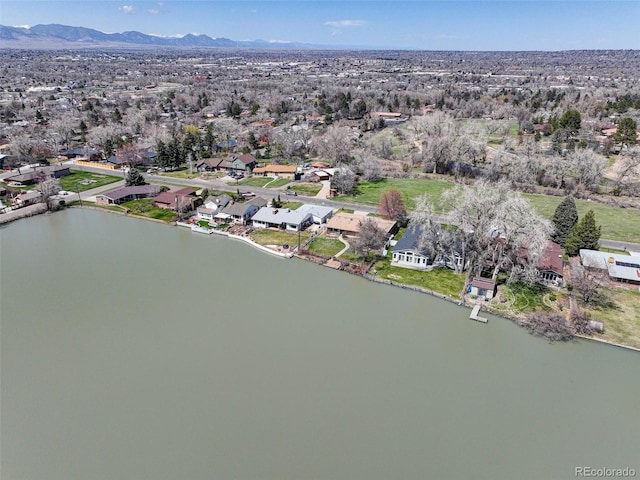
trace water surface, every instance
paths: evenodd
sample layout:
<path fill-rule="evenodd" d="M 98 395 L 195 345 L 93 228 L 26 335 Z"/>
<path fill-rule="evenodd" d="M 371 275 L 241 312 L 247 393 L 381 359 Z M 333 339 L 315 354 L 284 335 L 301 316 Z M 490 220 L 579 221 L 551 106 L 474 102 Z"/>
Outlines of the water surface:
<path fill-rule="evenodd" d="M 428 296 L 378 284 L 301 261 L 278 259 L 234 240 L 101 212 L 75 209 L 16 222 L 1 229 L 1 479 L 418 479 L 575 479 L 575 466 L 635 468 L 640 473 L 640 356 L 636 353 L 584 341 L 552 345 L 531 336 L 505 319 L 491 317 L 487 326 L 468 320 L 468 310 Z"/>

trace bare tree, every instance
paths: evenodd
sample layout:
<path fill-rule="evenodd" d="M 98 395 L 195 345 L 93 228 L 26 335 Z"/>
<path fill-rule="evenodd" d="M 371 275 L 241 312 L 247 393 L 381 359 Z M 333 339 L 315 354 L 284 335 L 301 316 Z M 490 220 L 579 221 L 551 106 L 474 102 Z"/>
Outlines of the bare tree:
<path fill-rule="evenodd" d="M 329 160 L 332 166 L 335 166 L 342 163 L 347 163 L 351 160 L 350 152 L 353 146 L 351 128 L 344 126 L 330 125 L 324 135 L 317 139 L 317 146 L 318 152 Z"/>
<path fill-rule="evenodd" d="M 356 253 L 366 259 L 371 252 L 381 248 L 385 240 L 385 235 L 383 231 L 379 229 L 376 223 L 372 219 L 368 217 L 361 221 L 357 237 L 353 243 L 353 248 Z"/>
<path fill-rule="evenodd" d="M 336 190 L 337 193 L 342 194 L 347 194 L 352 193 L 356 185 L 356 181 L 354 172 L 348 167 L 344 166 L 335 170 L 333 177 L 331 179 L 331 187 Z"/>
<path fill-rule="evenodd" d="M 55 203 L 52 198 L 54 196 L 60 191 L 60 185 L 58 179 L 52 178 L 50 177 L 41 170 L 37 175 L 37 189 L 41 195 L 41 201 L 46 204 L 49 210 L 53 209 Z"/>
<path fill-rule="evenodd" d="M 577 182 L 586 188 L 591 191 L 597 191 L 605 172 L 607 165 L 606 160 L 600 155 L 591 150 L 585 149 L 580 149 L 571 153 L 567 156 L 567 160 L 571 166 L 573 174 Z"/>

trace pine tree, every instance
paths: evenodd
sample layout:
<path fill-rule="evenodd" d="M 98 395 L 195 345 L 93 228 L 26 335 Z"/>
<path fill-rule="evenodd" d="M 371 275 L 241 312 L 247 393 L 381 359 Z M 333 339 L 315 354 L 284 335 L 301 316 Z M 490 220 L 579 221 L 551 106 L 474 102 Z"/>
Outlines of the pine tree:
<path fill-rule="evenodd" d="M 554 232 L 551 237 L 553 241 L 564 247 L 569 234 L 578 221 L 578 214 L 574 198 L 570 196 L 566 196 L 556 209 L 552 219 L 552 222 L 554 226 Z"/>
<path fill-rule="evenodd" d="M 570 256 L 575 256 L 579 254 L 580 249 L 598 250 L 599 246 L 598 244 L 601 234 L 601 226 L 595 224 L 595 215 L 593 210 L 589 210 L 577 224 L 573 227 L 566 241 L 565 247 L 566 253 Z"/>

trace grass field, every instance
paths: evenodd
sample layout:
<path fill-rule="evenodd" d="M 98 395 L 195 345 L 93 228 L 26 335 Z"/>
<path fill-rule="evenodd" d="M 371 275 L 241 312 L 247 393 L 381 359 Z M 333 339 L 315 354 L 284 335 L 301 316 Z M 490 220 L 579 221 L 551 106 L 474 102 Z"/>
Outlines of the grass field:
<path fill-rule="evenodd" d="M 271 177 L 253 177 L 249 178 L 244 178 L 237 183 L 244 186 L 263 187 L 268 183 L 275 179 Z"/>
<path fill-rule="evenodd" d="M 176 170 L 168 171 L 161 171 L 157 172 L 157 175 L 176 178 L 187 179 L 192 179 L 200 176 L 200 173 L 194 169 L 193 173 L 189 173 L 189 169 L 186 167 L 182 167 Z"/>
<path fill-rule="evenodd" d="M 258 230 L 254 230 L 250 235 L 251 239 L 257 243 L 263 245 L 289 245 L 293 247 L 298 245 L 298 234 L 296 233 L 282 231 L 269 229 L 260 229 Z M 312 235 L 308 232 L 304 231 L 300 233 L 300 239 L 301 243 L 307 240 Z"/>
<path fill-rule="evenodd" d="M 616 306 L 613 308 L 595 308 L 588 310 L 593 320 L 602 321 L 605 326 L 605 330 L 604 334 L 594 336 L 605 340 L 630 346 L 640 349 L 640 291 L 627 289 L 617 289 L 608 293 Z"/>
<path fill-rule="evenodd" d="M 71 174 L 60 178 L 59 181 L 61 189 L 64 190 L 74 192 L 79 191 L 81 192 L 113 183 L 122 180 L 122 178 L 108 175 L 74 170 Z"/>
<path fill-rule="evenodd" d="M 635 243 L 640 243 L 640 209 L 614 207 L 584 200 L 576 200 L 576 206 L 580 216 L 584 215 L 590 209 L 594 211 L 597 224 L 602 225 L 602 238 Z M 522 194 L 542 216 L 550 219 L 553 215 L 556 208 L 564 197 L 559 197 L 529 194 Z"/>
<path fill-rule="evenodd" d="M 398 283 L 421 287 L 447 296 L 453 298 L 459 298 L 461 292 L 465 282 L 465 276 L 456 274 L 451 270 L 447 268 L 437 268 L 429 272 L 414 270 L 393 266 L 390 263 L 389 257 L 378 260 L 372 268 L 377 271 L 376 276 L 382 278 Z"/>
<path fill-rule="evenodd" d="M 453 187 L 453 184 L 445 181 L 425 179 L 421 178 L 389 178 L 376 182 L 363 182 L 358 185 L 353 195 L 342 195 L 335 197 L 335 200 L 372 205 L 378 205 L 381 195 L 390 190 L 394 189 L 399 191 L 408 209 L 414 208 L 414 199 L 425 193 L 430 201 L 437 205 L 439 201 L 441 194 L 446 190 Z"/>
<path fill-rule="evenodd" d="M 169 222 L 175 221 L 177 217 L 176 213 L 170 210 L 158 208 L 153 205 L 153 199 L 140 199 L 123 203 L 122 206 L 128 209 L 131 214 Z"/>
<path fill-rule="evenodd" d="M 344 248 L 344 244 L 340 241 L 336 239 L 332 238 L 324 237 L 318 237 L 311 242 L 308 247 L 311 253 L 322 256 L 328 257 L 332 257 Z"/>
<path fill-rule="evenodd" d="M 317 195 L 322 188 L 322 184 L 312 183 L 300 183 L 291 186 L 289 189 L 303 195 L 313 196 Z"/>
<path fill-rule="evenodd" d="M 440 180 L 422 179 L 402 179 L 390 178 L 379 182 L 364 182 L 358 186 L 354 195 L 343 195 L 335 197 L 336 200 L 371 205 L 377 205 L 382 194 L 389 190 L 394 189 L 400 192 L 408 209 L 414 208 L 414 199 L 424 193 L 438 209 L 440 195 L 448 189 L 453 187 L 452 183 Z M 579 215 L 584 215 L 589 209 L 593 209 L 596 217 L 596 222 L 602 226 L 602 238 L 634 243 L 640 243 L 640 209 L 614 207 L 584 200 L 575 200 Z M 532 194 L 522 194 L 540 214 L 546 218 L 550 219 L 563 197 Z"/>
<path fill-rule="evenodd" d="M 491 310 L 497 313 L 511 318 L 520 316 L 539 310 L 543 310 L 547 311 L 554 310 L 544 301 L 547 296 L 547 302 L 554 302 L 549 298 L 556 298 L 550 296 L 551 290 L 539 284 L 529 286 L 522 284 L 515 284 L 511 285 L 503 284 L 498 287 L 497 293 L 491 303 Z M 502 304 L 498 299 L 503 296 L 507 301 Z"/>

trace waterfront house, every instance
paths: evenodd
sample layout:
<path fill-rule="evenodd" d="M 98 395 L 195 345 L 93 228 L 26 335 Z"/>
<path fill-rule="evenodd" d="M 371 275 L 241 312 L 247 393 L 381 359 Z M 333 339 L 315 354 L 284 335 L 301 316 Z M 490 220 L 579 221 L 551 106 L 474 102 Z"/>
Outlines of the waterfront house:
<path fill-rule="evenodd" d="M 214 221 L 215 215 L 228 205 L 231 201 L 231 197 L 225 194 L 217 196 L 210 196 L 205 200 L 203 205 L 197 208 L 197 214 L 200 219 L 211 221 Z"/>
<path fill-rule="evenodd" d="M 238 202 L 229 204 L 214 215 L 214 219 L 218 222 L 223 223 L 229 223 L 234 222 L 246 225 L 251 218 L 258 212 L 260 208 L 259 204 L 266 201 L 264 199 L 257 197 L 250 201 L 244 202 Z"/>
<path fill-rule="evenodd" d="M 298 212 L 307 212 L 311 214 L 311 222 L 319 225 L 327 223 L 329 219 L 333 216 L 333 208 L 324 206 L 312 205 L 308 204 L 304 204 L 297 209 Z"/>
<path fill-rule="evenodd" d="M 96 203 L 103 205 L 120 204 L 133 200 L 154 197 L 164 190 L 165 187 L 157 185 L 140 185 L 138 186 L 131 186 L 119 188 L 108 192 L 96 195 Z"/>
<path fill-rule="evenodd" d="M 602 270 L 606 270 L 610 279 L 618 281 L 628 283 L 640 284 L 640 256 L 625 255 L 582 249 L 579 251 L 582 265 L 587 268 Z"/>
<path fill-rule="evenodd" d="M 287 208 L 277 208 L 263 207 L 255 214 L 252 220 L 254 228 L 277 228 L 295 232 L 303 230 L 312 222 L 312 214 L 307 211 L 292 210 Z"/>
<path fill-rule="evenodd" d="M 34 191 L 23 192 L 12 198 L 11 202 L 14 207 L 23 207 L 35 204 L 40 202 L 42 197 L 39 191 L 32 190 Z"/>
<path fill-rule="evenodd" d="M 562 286 L 563 282 L 563 267 L 564 265 L 562 251 L 560 245 L 554 242 L 549 242 L 542 254 L 537 266 L 539 271 L 538 281 L 545 285 Z"/>
<path fill-rule="evenodd" d="M 71 174 L 69 167 L 64 165 L 54 165 L 52 166 L 48 166 L 37 168 L 21 169 L 22 173 L 18 175 L 15 175 L 5 179 L 6 182 L 13 182 L 14 184 L 27 185 L 31 185 L 37 183 L 42 178 L 48 179 L 51 178 L 60 178 Z"/>
<path fill-rule="evenodd" d="M 383 233 L 387 238 L 398 231 L 397 222 L 373 216 L 369 216 L 361 214 L 351 214 L 343 212 L 338 212 L 327 221 L 327 228 L 329 232 L 339 235 L 352 236 L 357 236 L 362 221 L 366 218 L 370 218 Z"/>
<path fill-rule="evenodd" d="M 417 270 L 424 270 L 429 269 L 432 263 L 432 259 L 427 255 L 419 250 L 418 245 L 421 234 L 422 236 L 423 227 L 416 225 L 412 225 L 395 245 L 392 250 L 391 265 L 399 267 Z"/>
<path fill-rule="evenodd" d="M 154 197 L 154 203 L 156 207 L 168 209 L 175 211 L 185 212 L 195 209 L 202 203 L 202 199 L 195 194 L 195 189 L 188 187 L 187 187 L 176 190 L 165 191 Z"/>

